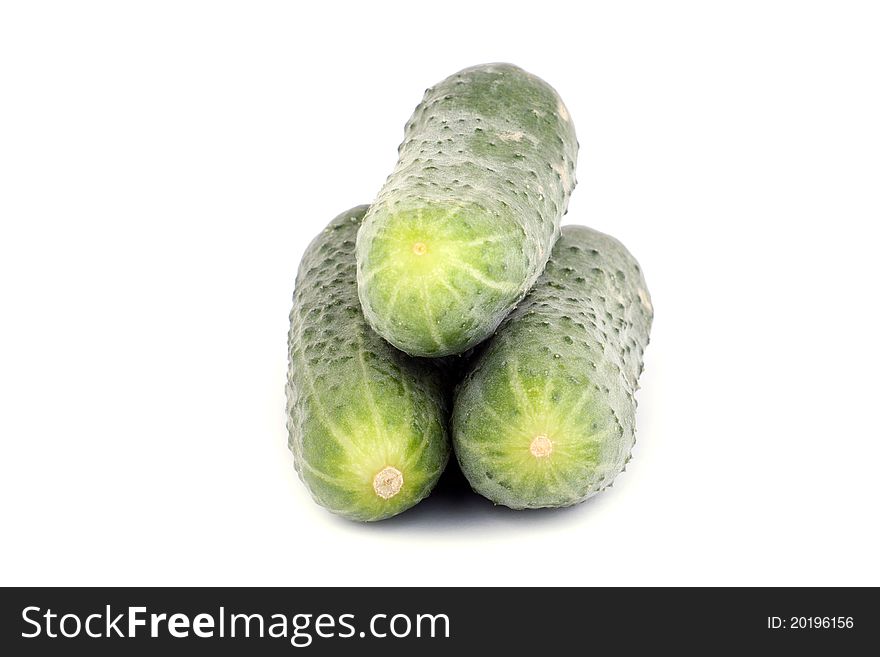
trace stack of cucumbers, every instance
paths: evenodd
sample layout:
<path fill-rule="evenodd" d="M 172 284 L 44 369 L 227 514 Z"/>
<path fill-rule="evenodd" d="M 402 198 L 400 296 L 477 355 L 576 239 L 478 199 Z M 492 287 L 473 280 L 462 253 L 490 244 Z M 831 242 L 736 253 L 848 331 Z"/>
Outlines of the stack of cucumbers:
<path fill-rule="evenodd" d="M 430 494 L 453 452 L 472 489 L 492 501 L 516 509 L 570 506 L 608 487 L 630 458 L 635 436 L 636 392 L 654 311 L 639 264 L 618 240 L 581 225 L 559 226 L 574 188 L 578 145 L 571 117 L 556 91 L 536 76 L 506 63 L 467 68 L 429 89 L 406 125 L 397 165 L 371 205 L 357 207 L 338 215 L 308 247 L 299 266 L 290 318 L 287 423 L 295 467 L 316 502 L 335 513 L 358 521 L 374 521 L 400 514 Z"/>

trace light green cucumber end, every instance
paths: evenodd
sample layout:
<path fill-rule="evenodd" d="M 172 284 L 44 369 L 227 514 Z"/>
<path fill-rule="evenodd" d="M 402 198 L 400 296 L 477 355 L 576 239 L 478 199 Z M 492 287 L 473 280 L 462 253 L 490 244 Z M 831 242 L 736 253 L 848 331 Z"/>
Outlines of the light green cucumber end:
<path fill-rule="evenodd" d="M 485 337 L 487 324 L 494 328 L 503 319 L 512 299 L 523 294 L 522 283 L 529 262 L 522 248 L 522 231 L 513 222 L 506 222 L 475 207 L 456 205 L 431 204 L 425 207 L 390 211 L 379 209 L 374 214 L 385 213 L 380 222 L 367 221 L 358 237 L 358 288 L 364 315 L 374 329 L 396 347 L 412 355 L 436 357 L 464 352 Z"/>
<path fill-rule="evenodd" d="M 586 380 L 552 372 L 552 368 L 540 370 L 523 367 L 511 359 L 505 368 L 486 375 L 479 386 L 467 386 L 455 404 L 454 435 L 468 435 L 468 441 L 455 441 L 456 452 L 462 469 L 476 491 L 496 503 L 516 509 L 567 506 L 584 500 L 610 483 L 622 466 L 631 446 L 622 444 L 622 432 L 599 390 Z"/>
<path fill-rule="evenodd" d="M 383 407 L 378 414 L 369 408 L 353 405 L 331 423 L 318 419 L 305 428 L 305 439 L 302 444 L 303 458 L 297 459 L 302 477 L 319 503 L 351 519 L 363 521 L 381 520 L 398 514 L 419 502 L 433 488 L 445 465 L 447 453 L 439 453 L 432 445 L 443 440 L 441 426 L 416 427 L 412 420 Z"/>

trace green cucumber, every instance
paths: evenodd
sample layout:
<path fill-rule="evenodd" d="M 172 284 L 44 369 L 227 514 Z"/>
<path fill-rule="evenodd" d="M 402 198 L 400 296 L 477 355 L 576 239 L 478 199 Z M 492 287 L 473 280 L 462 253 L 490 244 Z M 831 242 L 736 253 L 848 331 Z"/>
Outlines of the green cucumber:
<path fill-rule="evenodd" d="M 448 396 L 443 372 L 436 363 L 412 358 L 394 349 L 371 330 L 362 315 L 358 302 L 354 251 L 356 234 L 368 206 L 359 206 L 336 217 L 308 247 L 300 265 L 295 288 L 288 343 L 287 424 L 296 470 L 316 501 L 333 512 L 355 520 L 368 521 L 384 519 L 406 510 L 428 495 L 448 461 L 449 443 L 446 431 Z"/>
<path fill-rule="evenodd" d="M 636 391 L 653 316 L 650 298 L 638 263 L 616 239 L 581 226 L 565 226 L 545 270 L 532 291 L 504 322 L 476 357 L 456 392 L 452 422 L 453 446 L 462 469 L 473 489 L 492 501 L 515 509 L 568 506 L 585 500 L 609 485 L 629 460 L 635 437 Z"/>
<path fill-rule="evenodd" d="M 575 182 L 577 139 L 569 114 L 555 90 L 538 78 L 510 64 L 488 64 L 465 69 L 429 89 L 406 126 L 396 166 L 366 216 L 357 240 L 359 294 L 365 317 L 378 334 L 403 351 L 416 356 L 440 356 L 461 353 L 487 338 L 531 287 L 544 268 Z"/>

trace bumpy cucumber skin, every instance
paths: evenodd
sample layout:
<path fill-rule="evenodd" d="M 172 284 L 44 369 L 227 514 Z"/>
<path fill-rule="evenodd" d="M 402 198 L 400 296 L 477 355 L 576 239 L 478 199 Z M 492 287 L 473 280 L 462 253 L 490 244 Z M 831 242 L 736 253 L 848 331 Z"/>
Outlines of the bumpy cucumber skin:
<path fill-rule="evenodd" d="M 635 437 L 636 391 L 654 312 L 642 273 L 634 257 L 614 238 L 581 226 L 565 226 L 545 270 L 532 291 L 503 323 L 475 360 L 457 390 L 452 419 L 453 444 L 460 466 L 474 490 L 492 501 L 515 509 L 569 506 L 580 502 L 609 486 L 629 460 Z M 539 434 L 558 442 L 558 450 L 542 460 L 529 452 L 531 440 Z"/>
<path fill-rule="evenodd" d="M 558 94 L 542 80 L 511 64 L 488 64 L 465 69 L 430 88 L 406 125 L 397 164 L 367 214 L 357 244 L 359 294 L 365 316 L 375 330 L 399 349 L 418 356 L 440 356 L 463 352 L 487 338 L 534 283 L 546 264 L 574 186 L 578 145 L 572 121 Z M 426 257 L 412 256 L 410 245 L 424 242 Z"/>
<path fill-rule="evenodd" d="M 359 206 L 336 217 L 306 249 L 297 275 L 288 341 L 287 426 L 296 469 L 315 501 L 335 513 L 354 520 L 373 521 L 396 515 L 428 496 L 447 463 L 450 449 L 446 430 L 449 388 L 437 363 L 414 359 L 392 348 L 369 328 L 361 313 L 356 289 L 355 236 L 368 206 Z M 383 500 L 373 488 L 373 477 L 387 465 L 398 469 L 403 474 L 403 486 L 395 496 Z"/>

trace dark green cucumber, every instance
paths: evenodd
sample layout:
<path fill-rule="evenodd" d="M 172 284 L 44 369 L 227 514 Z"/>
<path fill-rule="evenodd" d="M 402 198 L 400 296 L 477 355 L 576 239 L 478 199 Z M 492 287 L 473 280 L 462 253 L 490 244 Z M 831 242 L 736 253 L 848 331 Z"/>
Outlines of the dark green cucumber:
<path fill-rule="evenodd" d="M 489 64 L 466 69 L 430 88 L 406 126 L 397 164 L 366 216 L 357 243 L 359 293 L 365 316 L 374 329 L 396 347 L 417 356 L 439 356 L 461 353 L 487 338 L 530 288 L 544 268 L 575 182 L 577 139 L 567 110 L 555 90 L 535 76 L 510 64 Z"/>
<path fill-rule="evenodd" d="M 298 473 L 316 501 L 333 512 L 355 520 L 370 521 L 389 517 L 408 509 L 429 494 L 448 460 L 449 446 L 446 430 L 447 396 L 443 372 L 436 363 L 411 358 L 390 346 L 370 329 L 362 315 L 358 301 L 354 250 L 356 234 L 368 206 L 359 206 L 336 217 L 307 248 L 299 268 L 290 319 L 287 406 L 289 444 Z"/>
<path fill-rule="evenodd" d="M 635 439 L 636 390 L 654 312 L 644 279 L 635 258 L 614 238 L 581 226 L 565 226 L 545 270 L 532 291 L 504 322 L 476 359 L 457 390 L 452 419 L 453 444 L 462 469 L 474 490 L 496 503 L 517 509 L 566 506 L 581 502 L 608 486 L 628 462 Z"/>

